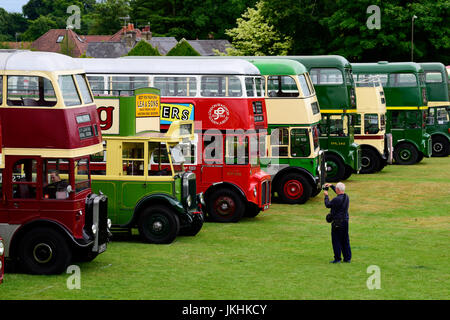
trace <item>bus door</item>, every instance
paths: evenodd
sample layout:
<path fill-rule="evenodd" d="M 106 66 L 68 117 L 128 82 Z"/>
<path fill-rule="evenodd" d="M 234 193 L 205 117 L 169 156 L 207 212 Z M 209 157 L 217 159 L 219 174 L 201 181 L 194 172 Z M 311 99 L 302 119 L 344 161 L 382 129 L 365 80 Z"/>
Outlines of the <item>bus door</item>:
<path fill-rule="evenodd" d="M 223 181 L 223 170 L 225 165 L 224 160 L 224 136 L 219 132 L 215 133 L 209 134 L 204 134 L 203 137 L 199 143 L 203 143 L 203 151 L 201 156 L 202 158 L 200 164 L 200 180 L 202 184 L 210 184 Z"/>
<path fill-rule="evenodd" d="M 4 195 L 4 202 L 9 215 L 8 224 L 22 224 L 27 221 L 40 217 L 38 197 L 41 195 L 38 187 L 41 183 L 41 157 L 19 156 L 9 156 L 8 163 L 4 171 L 3 180 L 3 186 L 7 185 L 12 187 L 3 189 Z M 10 183 L 4 184 L 7 179 Z"/>

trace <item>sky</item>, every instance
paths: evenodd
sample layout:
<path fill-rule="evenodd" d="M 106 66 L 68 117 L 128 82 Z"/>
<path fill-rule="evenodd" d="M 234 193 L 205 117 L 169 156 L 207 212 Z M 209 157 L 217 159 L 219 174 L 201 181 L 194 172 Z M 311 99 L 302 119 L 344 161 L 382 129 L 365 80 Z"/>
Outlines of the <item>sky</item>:
<path fill-rule="evenodd" d="M 4 9 L 8 12 L 16 12 L 21 13 L 22 11 L 22 6 L 26 4 L 29 0 L 0 0 L 0 7 Z"/>

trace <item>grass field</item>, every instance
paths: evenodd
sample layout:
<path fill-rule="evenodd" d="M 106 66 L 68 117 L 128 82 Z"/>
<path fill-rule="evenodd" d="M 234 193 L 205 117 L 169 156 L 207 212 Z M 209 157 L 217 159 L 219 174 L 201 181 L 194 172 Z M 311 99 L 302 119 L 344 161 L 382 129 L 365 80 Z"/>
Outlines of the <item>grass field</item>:
<path fill-rule="evenodd" d="M 170 245 L 152 245 L 140 243 L 139 239 L 111 242 L 107 251 L 92 262 L 81 264 L 81 289 L 69 290 L 66 284 L 69 274 L 54 276 L 34 276 L 22 274 L 6 274 L 4 282 L 0 287 L 0 300 L 13 299 L 202 299 L 377 299 L 450 299 L 450 158 L 431 158 L 413 166 L 389 166 L 376 175 L 353 175 L 346 183 L 350 200 L 350 237 L 353 259 L 351 264 L 328 264 L 333 257 L 330 238 L 330 225 L 326 223 L 325 216 L 328 211 L 323 204 L 323 193 L 304 205 L 273 204 L 269 210 L 252 219 L 246 219 L 236 224 L 221 224 L 207 223 L 196 237 L 180 237 Z M 381 289 L 368 290 L 366 282 L 370 275 L 366 269 L 372 265 L 379 266 L 381 274 Z"/>

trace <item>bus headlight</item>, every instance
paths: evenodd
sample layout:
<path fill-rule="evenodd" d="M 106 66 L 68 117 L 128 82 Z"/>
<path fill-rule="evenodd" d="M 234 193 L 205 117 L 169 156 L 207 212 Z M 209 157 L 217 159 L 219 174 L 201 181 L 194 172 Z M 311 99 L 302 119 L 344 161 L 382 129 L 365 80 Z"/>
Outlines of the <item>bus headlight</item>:
<path fill-rule="evenodd" d="M 191 207 L 192 201 L 191 197 L 189 194 L 186 201 L 187 201 L 187 206 L 190 207 Z"/>
<path fill-rule="evenodd" d="M 95 236 L 97 234 L 98 228 L 96 224 L 93 224 L 92 227 L 92 232 Z"/>
<path fill-rule="evenodd" d="M 198 199 L 199 203 L 203 206 L 205 206 L 205 204 L 204 195 L 202 191 L 199 195 L 198 193 Z"/>
<path fill-rule="evenodd" d="M 4 245 L 2 240 L 0 240 L 0 256 L 3 256 L 4 252 Z"/>

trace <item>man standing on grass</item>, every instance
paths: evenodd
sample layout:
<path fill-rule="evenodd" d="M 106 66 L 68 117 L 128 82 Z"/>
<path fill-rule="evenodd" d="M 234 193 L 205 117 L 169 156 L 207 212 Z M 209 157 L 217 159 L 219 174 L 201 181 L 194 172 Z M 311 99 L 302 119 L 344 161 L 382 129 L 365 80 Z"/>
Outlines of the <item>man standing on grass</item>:
<path fill-rule="evenodd" d="M 330 215 L 331 213 L 332 226 L 331 233 L 334 256 L 334 260 L 329 263 L 341 263 L 341 252 L 345 262 L 349 263 L 351 260 L 351 251 L 348 232 L 349 226 L 349 216 L 348 212 L 349 204 L 349 198 L 347 194 L 345 194 L 345 186 L 342 182 L 338 182 L 336 187 L 329 183 L 325 184 L 324 197 L 325 206 L 331 209 Z M 331 187 L 333 191 L 338 195 L 330 201 L 328 195 L 327 187 Z"/>

